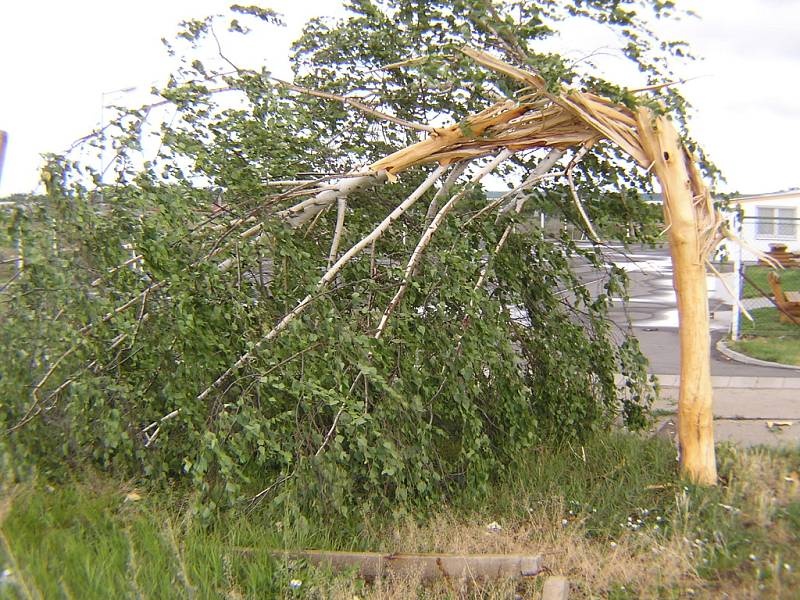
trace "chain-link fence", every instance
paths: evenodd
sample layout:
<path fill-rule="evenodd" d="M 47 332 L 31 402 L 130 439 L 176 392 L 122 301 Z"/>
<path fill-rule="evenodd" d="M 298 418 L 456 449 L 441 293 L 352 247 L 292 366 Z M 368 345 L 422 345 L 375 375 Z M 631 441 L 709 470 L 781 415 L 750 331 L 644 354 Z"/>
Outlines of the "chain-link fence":
<path fill-rule="evenodd" d="M 793 217 L 785 217 L 775 209 L 772 214 L 762 209 L 759 216 L 741 218 L 740 235 L 749 247 L 735 249 L 733 257 L 732 290 L 738 302 L 734 303 L 731 328 L 731 336 L 734 341 L 747 340 L 760 340 L 764 345 L 773 344 L 776 353 L 780 353 L 779 346 L 788 344 L 797 348 L 800 354 L 800 245 L 797 241 L 798 219 Z M 779 269 L 758 258 L 754 250 L 766 253 L 783 268 Z"/>

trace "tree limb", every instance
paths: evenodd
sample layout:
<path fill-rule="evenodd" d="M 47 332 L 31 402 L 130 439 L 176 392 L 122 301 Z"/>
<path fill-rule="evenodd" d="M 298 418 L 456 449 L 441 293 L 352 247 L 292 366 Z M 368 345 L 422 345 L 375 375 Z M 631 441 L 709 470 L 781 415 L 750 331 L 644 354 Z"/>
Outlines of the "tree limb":
<path fill-rule="evenodd" d="M 471 187 L 492 171 L 500 164 L 513 155 L 513 150 L 503 149 L 495 158 L 472 177 L 468 185 L 448 201 L 437 213 L 421 237 L 410 258 L 406 267 L 403 280 L 395 295 L 385 310 L 374 336 L 377 340 L 381 336 L 393 311 L 401 301 L 406 292 L 412 276 L 425 250 L 429 244 L 434 234 L 446 216 Z"/>
<path fill-rule="evenodd" d="M 347 201 L 346 197 L 341 197 L 337 199 L 337 218 L 333 237 L 329 254 L 327 268 L 329 269 L 335 261 L 338 253 L 338 249 L 343 229 L 347 205 Z"/>
<path fill-rule="evenodd" d="M 307 88 L 281 80 L 276 78 L 272 78 L 278 85 L 287 89 L 304 94 L 331 100 L 334 100 L 353 107 L 369 115 L 412 129 L 431 133 L 436 130 L 432 126 L 411 122 L 376 110 L 358 101 L 348 97 L 320 91 Z"/>
<path fill-rule="evenodd" d="M 368 235 L 348 250 L 322 277 L 316 285 L 315 292 L 319 291 L 332 281 L 341 270 L 347 264 L 366 247 L 376 240 L 426 192 L 441 176 L 446 171 L 446 166 L 438 166 L 429 176 L 411 195 L 399 205 Z M 311 304 L 315 295 L 309 294 L 288 313 L 263 337 L 256 343 L 252 349 L 244 354 L 209 386 L 197 396 L 197 400 L 203 400 L 212 391 L 222 385 L 228 377 L 252 359 L 255 353 L 267 342 L 271 341 Z"/>

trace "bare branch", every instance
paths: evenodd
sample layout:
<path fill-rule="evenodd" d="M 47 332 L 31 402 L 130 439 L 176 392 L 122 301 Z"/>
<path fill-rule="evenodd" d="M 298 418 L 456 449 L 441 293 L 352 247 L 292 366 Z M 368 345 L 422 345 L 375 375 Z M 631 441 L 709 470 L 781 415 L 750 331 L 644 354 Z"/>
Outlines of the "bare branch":
<path fill-rule="evenodd" d="M 401 216 L 439 179 L 447 168 L 439 165 L 429 176 L 410 196 L 399 205 L 368 235 L 348 250 L 323 276 L 316 285 L 316 292 L 328 285 L 347 264 L 365 248 L 376 240 Z M 256 352 L 267 342 L 272 340 L 309 306 L 314 298 L 314 294 L 308 294 L 276 325 L 263 337 L 254 346 L 251 350 L 244 354 L 196 398 L 201 401 L 212 391 L 222 385 L 227 378 L 252 359 Z"/>
<path fill-rule="evenodd" d="M 429 244 L 434 234 L 446 216 L 471 187 L 492 171 L 500 164 L 514 154 L 512 150 L 504 149 L 489 163 L 472 177 L 469 185 L 456 194 L 440 209 L 423 234 L 413 252 L 408 262 L 401 285 L 385 310 L 374 336 L 377 340 L 381 336 L 393 311 L 401 301 L 406 292 L 412 276 L 425 250 Z"/>
<path fill-rule="evenodd" d="M 548 172 L 565 153 L 562 149 L 553 148 L 531 173 L 527 180 L 514 190 L 515 193 L 508 199 L 500 211 L 500 215 L 502 215 L 519 205 L 520 199 L 518 199 L 519 193 L 544 178 L 543 176 Z M 515 212 L 521 212 L 521 207 Z M 526 201 L 523 198 L 522 203 Z"/>
<path fill-rule="evenodd" d="M 337 218 L 335 228 L 328 259 L 328 264 L 327 268 L 329 269 L 336 260 L 337 254 L 342 232 L 344 227 L 344 222 L 347 205 L 347 201 L 345 197 L 340 197 L 337 201 Z"/>
<path fill-rule="evenodd" d="M 334 100 L 353 107 L 369 115 L 412 129 L 431 133 L 435 131 L 432 126 L 411 122 L 376 110 L 358 101 L 348 97 L 310 89 L 275 78 L 271 78 L 280 86 L 290 90 L 305 94 L 330 100 Z"/>
<path fill-rule="evenodd" d="M 492 254 L 482 268 L 478 280 L 475 285 L 474 290 L 480 289 L 485 281 L 492 258 L 497 256 L 503 248 L 509 236 L 514 231 L 515 223 L 509 223 L 506 227 Z M 547 176 L 546 171 L 563 155 L 562 151 L 553 149 L 547 157 L 539 164 L 523 186 L 527 187 Z M 512 207 L 517 215 L 521 213 L 527 201 L 528 197 L 524 196 L 519 198 L 512 197 L 503 208 L 501 211 L 501 215 Z M 568 166 L 565 172 L 567 175 L 578 161 L 582 159 L 589 147 L 585 145 L 580 152 L 575 156 Z M 499 221 L 500 215 L 497 216 Z M 556 173 L 554 175 L 560 175 Z"/>
<path fill-rule="evenodd" d="M 593 242 L 599 242 L 599 238 L 588 216 L 578 195 L 574 182 L 572 174 L 574 168 L 577 164 L 585 155 L 594 143 L 587 143 L 577 152 L 568 166 L 565 172 L 571 194 L 576 207 L 587 228 L 588 233 Z"/>
<path fill-rule="evenodd" d="M 323 191 L 308 199 L 278 213 L 279 217 L 284 219 L 294 228 L 301 226 L 317 215 L 322 209 L 336 201 L 339 197 L 346 196 L 355 191 L 383 183 L 387 178 L 386 172 L 378 172 L 373 174 L 354 177 L 347 177 L 339 181 L 333 189 Z"/>
<path fill-rule="evenodd" d="M 521 184 L 485 206 L 465 222 L 465 226 L 487 213 L 491 211 L 504 202 L 506 202 L 500 214 L 502 214 L 514 207 L 517 195 L 534 184 L 546 178 L 558 176 L 558 174 L 547 174 L 547 172 L 563 154 L 563 151 L 556 149 L 552 149 L 548 155 L 540 162 L 528 178 Z"/>
<path fill-rule="evenodd" d="M 426 213 L 425 222 L 426 227 L 428 226 L 438 210 L 438 201 L 448 193 L 450 188 L 454 185 L 456 181 L 464 172 L 469 164 L 470 161 L 466 160 L 459 163 L 455 166 L 433 198 Z"/>

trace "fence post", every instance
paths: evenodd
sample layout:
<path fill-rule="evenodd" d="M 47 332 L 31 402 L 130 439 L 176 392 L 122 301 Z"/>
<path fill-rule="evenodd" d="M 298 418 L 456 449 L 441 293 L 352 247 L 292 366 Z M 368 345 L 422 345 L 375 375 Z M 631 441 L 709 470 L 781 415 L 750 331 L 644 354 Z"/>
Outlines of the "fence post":
<path fill-rule="evenodd" d="M 3 166 L 5 157 L 6 149 L 8 141 L 8 135 L 6 131 L 0 130 L 0 181 L 2 178 Z"/>
<path fill-rule="evenodd" d="M 734 253 L 732 287 L 733 300 L 731 324 L 731 339 L 737 342 L 739 335 L 739 329 L 741 309 L 742 294 L 741 292 L 742 288 L 741 283 L 742 255 L 741 246 L 737 244 L 738 248 Z"/>

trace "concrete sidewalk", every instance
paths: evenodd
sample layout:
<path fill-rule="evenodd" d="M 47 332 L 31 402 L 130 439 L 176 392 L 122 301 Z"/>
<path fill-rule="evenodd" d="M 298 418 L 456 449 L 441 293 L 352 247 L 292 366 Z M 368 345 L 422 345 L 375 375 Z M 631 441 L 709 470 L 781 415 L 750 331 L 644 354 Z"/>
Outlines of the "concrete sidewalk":
<path fill-rule="evenodd" d="M 712 385 L 715 390 L 722 389 L 759 389 L 782 390 L 795 390 L 794 394 L 800 401 L 800 377 L 754 376 L 741 376 L 711 375 Z M 660 385 L 664 388 L 673 388 L 679 386 L 679 374 L 658 374 L 653 376 L 658 378 Z"/>
<path fill-rule="evenodd" d="M 712 295 L 709 302 L 711 338 L 710 363 L 714 393 L 715 438 L 719 441 L 728 441 L 748 445 L 797 445 L 800 441 L 800 370 L 794 370 L 736 362 L 716 351 L 716 342 L 727 334 L 730 321 L 730 308 Z M 672 267 L 667 248 L 652 249 L 644 248 L 623 249 L 619 247 L 606 251 L 606 260 L 625 270 L 629 277 L 630 298 L 626 301 L 614 297 L 609 316 L 619 327 L 620 336 L 630 331 L 638 339 L 641 350 L 648 359 L 650 373 L 656 374 L 661 386 L 661 398 L 653 408 L 663 413 L 659 423 L 675 418 L 668 414 L 677 411 L 678 381 L 680 361 L 677 305 L 672 279 Z M 587 269 L 584 278 L 590 282 L 597 272 Z M 716 284 L 715 278 L 709 275 L 709 285 L 712 292 Z M 790 425 L 775 426 L 776 421 L 790 422 Z"/>
<path fill-rule="evenodd" d="M 762 445 L 775 447 L 782 446 L 797 446 L 800 442 L 800 378 L 726 376 L 711 376 L 714 389 L 714 402 L 713 406 L 715 438 L 719 442 L 732 442 L 747 446 Z M 677 409 L 678 393 L 678 376 L 671 374 L 656 375 L 661 387 L 660 398 L 653 407 L 657 411 L 675 413 Z M 670 420 L 670 415 L 659 418 L 660 422 Z"/>

